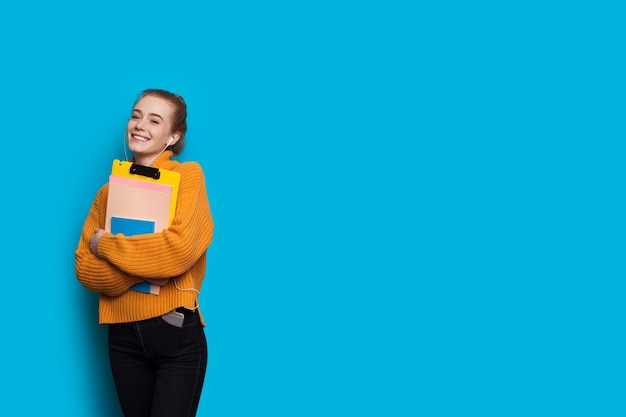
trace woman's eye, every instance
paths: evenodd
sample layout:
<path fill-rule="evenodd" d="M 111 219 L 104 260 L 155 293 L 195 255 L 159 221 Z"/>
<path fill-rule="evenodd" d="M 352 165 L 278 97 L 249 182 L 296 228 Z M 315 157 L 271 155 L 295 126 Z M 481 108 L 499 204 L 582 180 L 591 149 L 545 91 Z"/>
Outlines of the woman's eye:
<path fill-rule="evenodd" d="M 159 123 L 158 120 L 154 119 L 152 119 L 149 121 L 153 124 L 157 124 Z"/>
<path fill-rule="evenodd" d="M 132 114 L 131 119 L 139 119 L 139 116 L 137 115 L 133 115 Z"/>

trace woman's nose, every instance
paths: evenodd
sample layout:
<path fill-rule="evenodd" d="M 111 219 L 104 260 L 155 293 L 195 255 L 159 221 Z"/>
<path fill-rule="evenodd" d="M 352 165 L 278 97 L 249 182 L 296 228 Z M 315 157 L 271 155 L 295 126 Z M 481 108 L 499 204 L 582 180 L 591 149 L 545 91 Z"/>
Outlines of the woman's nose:
<path fill-rule="evenodd" d="M 135 126 L 135 128 L 138 130 L 144 130 L 145 124 L 144 119 L 142 118 L 138 120 Z"/>

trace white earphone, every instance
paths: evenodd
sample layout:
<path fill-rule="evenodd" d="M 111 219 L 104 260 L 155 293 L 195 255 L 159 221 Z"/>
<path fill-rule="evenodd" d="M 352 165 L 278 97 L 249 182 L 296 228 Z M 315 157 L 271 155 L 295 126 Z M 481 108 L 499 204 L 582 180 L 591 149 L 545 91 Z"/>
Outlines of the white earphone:
<path fill-rule="evenodd" d="M 173 142 L 174 138 L 172 137 L 171 136 L 167 143 L 166 147 L 168 146 Z"/>

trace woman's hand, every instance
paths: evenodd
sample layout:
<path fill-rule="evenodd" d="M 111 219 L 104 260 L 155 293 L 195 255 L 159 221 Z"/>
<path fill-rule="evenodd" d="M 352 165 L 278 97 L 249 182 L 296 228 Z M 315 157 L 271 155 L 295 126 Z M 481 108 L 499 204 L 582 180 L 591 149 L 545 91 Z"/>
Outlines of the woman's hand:
<path fill-rule="evenodd" d="M 102 229 L 96 228 L 94 231 L 94 235 L 91 237 L 89 243 L 90 249 L 97 257 L 98 255 L 97 250 L 99 241 L 103 234 L 107 233 L 106 231 Z"/>

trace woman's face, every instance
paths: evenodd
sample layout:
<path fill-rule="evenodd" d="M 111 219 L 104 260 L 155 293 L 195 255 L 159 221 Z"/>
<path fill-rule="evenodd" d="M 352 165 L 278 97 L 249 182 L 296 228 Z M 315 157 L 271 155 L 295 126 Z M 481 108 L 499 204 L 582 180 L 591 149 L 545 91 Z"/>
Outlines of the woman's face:
<path fill-rule="evenodd" d="M 171 125 L 173 109 L 167 101 L 159 97 L 147 95 L 143 97 L 135 104 L 130 118 L 127 124 L 126 136 L 129 148 L 134 154 L 136 163 L 144 165 L 150 165 L 157 156 L 168 146 L 168 142 L 172 138 L 170 145 L 174 144 L 178 140 L 179 134 L 173 135 L 171 132 Z"/>

